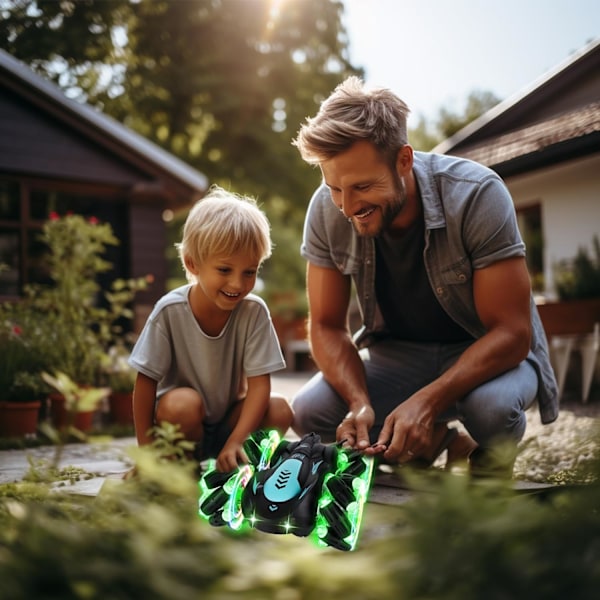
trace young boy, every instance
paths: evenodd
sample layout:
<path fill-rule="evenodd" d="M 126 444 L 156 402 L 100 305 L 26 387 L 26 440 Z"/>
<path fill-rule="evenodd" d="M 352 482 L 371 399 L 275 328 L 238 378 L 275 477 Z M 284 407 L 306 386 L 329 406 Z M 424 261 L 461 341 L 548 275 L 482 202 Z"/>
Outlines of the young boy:
<path fill-rule="evenodd" d="M 151 443 L 150 427 L 165 421 L 179 425 L 186 439 L 196 442 L 202 458 L 217 457 L 217 469 L 226 473 L 247 460 L 242 444 L 251 433 L 260 428 L 274 428 L 283 433 L 291 426 L 292 412 L 286 398 L 271 393 L 270 373 L 284 368 L 285 364 L 267 306 L 262 299 L 252 293 L 261 263 L 271 255 L 270 227 L 266 217 L 251 198 L 240 197 L 213 186 L 206 197 L 196 203 L 188 215 L 178 249 L 189 283 L 168 293 L 157 302 L 132 352 L 128 363 L 138 371 L 133 400 L 135 429 L 139 445 Z"/>

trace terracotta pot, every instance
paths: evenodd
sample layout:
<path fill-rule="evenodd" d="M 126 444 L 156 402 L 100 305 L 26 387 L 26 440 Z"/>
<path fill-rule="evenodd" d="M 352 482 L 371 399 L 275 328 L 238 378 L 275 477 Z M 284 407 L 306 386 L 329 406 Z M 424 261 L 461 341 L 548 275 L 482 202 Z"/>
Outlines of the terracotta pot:
<path fill-rule="evenodd" d="M 582 334 L 588 334 L 593 331 L 595 323 L 600 322 L 600 298 L 594 298 L 590 299 L 573 300 L 541 304 L 537 307 L 547 336 L 559 335 Z"/>
<path fill-rule="evenodd" d="M 41 401 L 22 402 L 0 401 L 0 437 L 23 437 L 35 435 L 37 430 L 39 414 L 41 406 Z"/>
<path fill-rule="evenodd" d="M 67 426 L 68 420 L 68 414 L 65 405 L 65 399 L 63 395 L 58 393 L 52 393 L 49 395 L 50 403 L 50 416 L 52 424 L 56 429 L 61 429 Z M 96 411 L 77 412 L 74 419 L 73 426 L 84 433 L 91 430 Z"/>
<path fill-rule="evenodd" d="M 113 423 L 127 425 L 133 424 L 133 392 L 129 391 L 130 392 L 112 392 L 109 397 L 109 401 L 110 421 Z"/>

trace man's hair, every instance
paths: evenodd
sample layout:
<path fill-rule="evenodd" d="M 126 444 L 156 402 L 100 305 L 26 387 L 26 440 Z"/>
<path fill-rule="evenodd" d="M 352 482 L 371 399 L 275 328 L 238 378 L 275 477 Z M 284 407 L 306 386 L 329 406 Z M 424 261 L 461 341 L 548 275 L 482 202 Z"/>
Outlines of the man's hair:
<path fill-rule="evenodd" d="M 196 265 L 200 265 L 212 257 L 227 257 L 240 253 L 247 255 L 249 259 L 255 260 L 260 264 L 271 255 L 272 247 L 269 221 L 254 199 L 247 196 L 241 196 L 213 185 L 206 196 L 195 203 L 189 213 L 184 225 L 182 240 L 177 246 L 182 263 L 185 269 L 185 256 L 189 257 Z M 188 280 L 194 280 L 188 271 Z"/>
<path fill-rule="evenodd" d="M 379 88 L 368 90 L 358 77 L 352 76 L 337 86 L 331 95 L 324 101 L 315 117 L 306 119 L 293 143 L 298 148 L 303 159 L 310 164 L 317 164 L 327 160 L 348 149 L 356 142 L 362 140 L 371 142 L 390 164 L 394 164 L 399 149 L 407 143 L 407 118 L 410 111 L 407 105 L 389 89 Z"/>

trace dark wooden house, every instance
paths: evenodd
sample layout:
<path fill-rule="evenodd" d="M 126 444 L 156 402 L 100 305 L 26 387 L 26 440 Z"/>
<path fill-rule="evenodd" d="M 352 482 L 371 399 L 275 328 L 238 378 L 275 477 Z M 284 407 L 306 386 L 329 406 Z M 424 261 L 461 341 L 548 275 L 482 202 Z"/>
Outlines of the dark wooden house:
<path fill-rule="evenodd" d="M 149 290 L 139 295 L 136 302 L 136 328 L 154 303 L 166 291 L 165 220 L 169 212 L 188 206 L 203 196 L 208 186 L 207 179 L 199 172 L 128 128 L 89 106 L 71 100 L 55 85 L 34 73 L 29 67 L 0 50 L 0 262 L 8 266 L 0 275 L 0 300 L 19 297 L 23 284 L 36 280 L 36 261 L 40 251 L 37 234 L 52 210 L 62 215 L 71 212 L 110 223 L 121 243 L 109 258 L 115 265 L 115 277 L 137 277 L 152 274 L 155 280 Z"/>

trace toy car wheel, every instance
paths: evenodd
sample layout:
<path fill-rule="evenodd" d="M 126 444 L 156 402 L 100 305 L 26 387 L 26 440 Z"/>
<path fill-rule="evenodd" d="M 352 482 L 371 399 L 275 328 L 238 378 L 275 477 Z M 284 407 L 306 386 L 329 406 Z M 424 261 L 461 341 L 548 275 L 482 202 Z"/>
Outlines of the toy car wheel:
<path fill-rule="evenodd" d="M 361 523 L 363 510 L 371 480 L 373 469 L 373 459 L 356 452 L 340 451 L 338 458 L 338 468 L 335 474 L 331 475 L 325 479 L 322 493 L 318 507 L 315 531 L 320 544 L 334 547 L 340 550 L 352 550 L 356 543 Z"/>
<path fill-rule="evenodd" d="M 205 496 L 200 499 L 199 504 L 199 509 L 201 514 L 206 517 L 209 517 L 221 510 L 229 498 L 229 495 L 221 486 L 211 491 Z"/>
<path fill-rule="evenodd" d="M 258 470 L 262 470 L 268 467 L 275 453 L 280 450 L 279 446 L 284 445 L 277 431 L 274 430 L 270 431 L 259 431 L 250 436 L 244 443 L 244 448 L 249 460 L 249 464 L 253 466 Z"/>
<path fill-rule="evenodd" d="M 282 446 L 287 447 L 287 442 L 282 443 L 279 434 L 274 431 L 258 431 L 247 439 L 244 444 L 244 449 L 249 459 L 249 464 L 244 465 L 233 471 L 227 473 L 223 473 L 216 470 L 216 460 L 209 461 L 207 469 L 199 482 L 200 491 L 199 504 L 199 515 L 208 520 L 210 524 L 217 526 L 228 525 L 235 530 L 240 528 L 244 518 L 242 513 L 241 502 L 243 491 L 255 470 L 260 470 L 268 467 L 275 453 L 282 451 Z"/>

